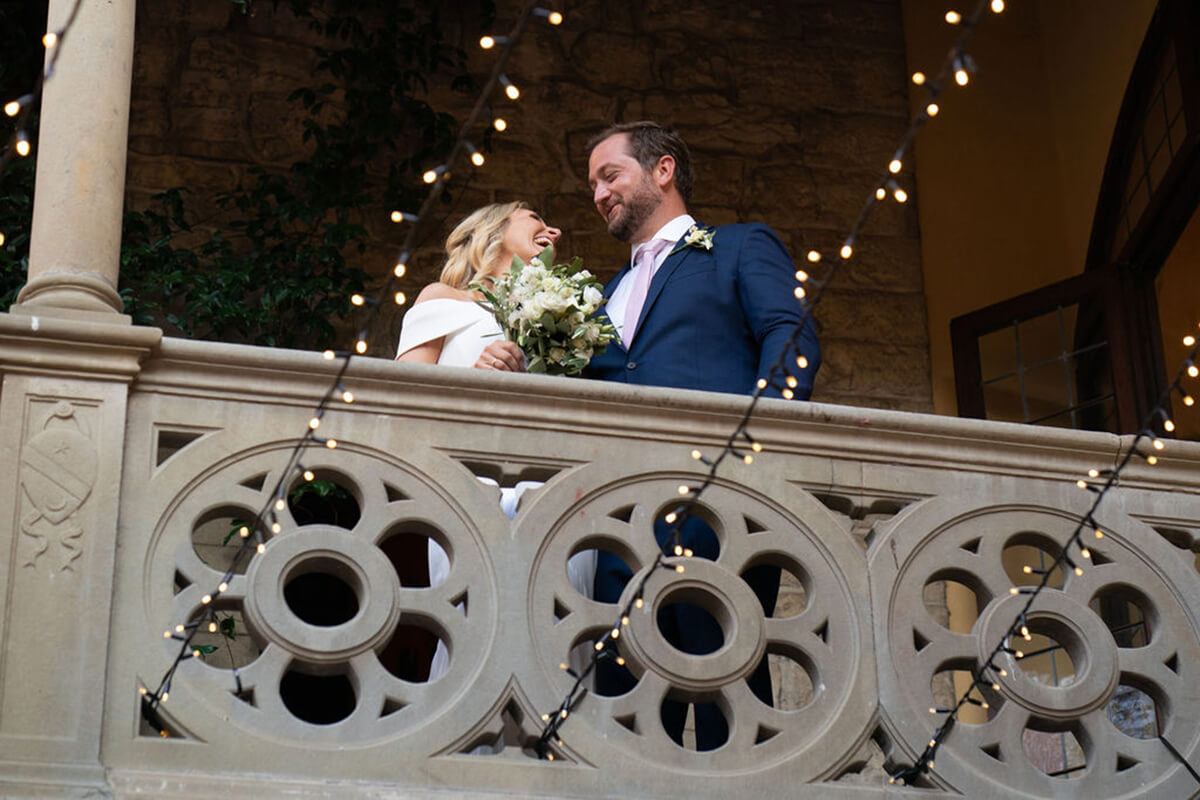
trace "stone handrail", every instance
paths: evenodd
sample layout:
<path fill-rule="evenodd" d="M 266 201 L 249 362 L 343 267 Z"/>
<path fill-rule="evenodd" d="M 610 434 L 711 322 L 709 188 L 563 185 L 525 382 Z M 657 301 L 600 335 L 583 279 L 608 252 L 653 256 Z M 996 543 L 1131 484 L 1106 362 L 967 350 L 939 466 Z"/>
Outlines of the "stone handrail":
<path fill-rule="evenodd" d="M 566 559 L 586 549 L 612 551 L 637 570 L 653 560 L 652 521 L 678 500 L 677 487 L 704 474 L 690 450 L 716 451 L 744 412 L 746 398 L 358 359 L 344 379 L 356 402 L 331 409 L 320 429 L 339 446 L 305 450 L 302 466 L 347 491 L 333 517 L 314 518 L 295 501 L 279 513 L 281 532 L 237 573 L 216 605 L 239 636 L 198 638 L 217 649 L 181 665 L 159 717 L 173 737 L 165 740 L 141 721 L 137 688 L 154 688 L 179 648 L 163 631 L 198 616 L 237 548 L 224 536 L 271 501 L 275 482 L 304 483 L 299 471 L 281 477 L 293 444 L 338 368 L 319 355 L 167 339 L 151 347 L 129 389 L 125 420 L 100 760 L 115 796 L 437 796 L 676 797 L 746 792 L 769 797 L 879 797 L 929 793 L 886 784 L 884 768 L 913 762 L 937 724 L 929 708 L 953 701 L 952 672 L 973 669 L 1014 618 L 1012 548 L 1054 556 L 1091 497 L 1073 484 L 1089 468 L 1111 465 L 1125 439 L 1108 435 L 807 403 L 763 402 L 750 429 L 765 448 L 752 465 L 729 462 L 703 501 L 703 516 L 719 534 L 719 558 L 687 560 L 684 574 L 660 570 L 621 638 L 638 686 L 617 698 L 589 694 L 563 726 L 554 762 L 532 759 L 529 746 L 572 682 L 559 665 L 615 623 L 618 605 L 588 600 L 567 578 Z M 1082 576 L 1059 576 L 1029 618 L 1033 633 L 1058 644 L 1073 673 L 1053 682 L 1007 655 L 986 713 L 958 723 L 939 751 L 928 787 L 972 797 L 1186 797 L 1200 787 L 1157 737 L 1160 732 L 1193 763 L 1199 747 L 1197 691 L 1187 672 L 1200 658 L 1200 584 L 1191 550 L 1200 531 L 1200 447 L 1180 442 L 1153 468 L 1135 462 L 1096 515 L 1104 531 Z M 69 428 L 77 454 L 100 445 L 86 402 L 42 388 L 14 441 L 29 453 L 39 432 Z M 716 702 L 731 728 L 725 745 L 709 753 L 676 744 L 664 731 L 658 706 L 666 698 Z M 654 624 L 657 607 L 686 599 L 708 609 L 725 633 L 725 646 L 707 656 L 687 656 L 668 646 Z M 17 534 L 10 593 L 32 574 L 65 577 L 86 534 L 38 553 L 34 535 Z M 767 617 L 739 574 L 764 562 L 786 572 L 775 614 Z M 973 595 L 978 619 L 965 631 L 945 619 L 945 581 Z M 769 707 L 749 692 L 745 678 L 765 652 L 773 664 L 777 701 Z M 428 540 L 450 555 L 450 575 L 432 587 L 421 579 Z M 510 521 L 481 475 L 507 486 L 533 479 Z M 449 668 L 432 681 L 422 674 L 435 636 L 449 647 Z M 1063 749 L 1060 777 L 1037 747 L 1068 737 L 1079 747 Z M 1111 619 L 1110 608 L 1123 608 L 1146 638 L 1133 642 Z M 1139 728 L 1117 718 L 1113 697 L 1125 697 L 1144 718 Z"/>

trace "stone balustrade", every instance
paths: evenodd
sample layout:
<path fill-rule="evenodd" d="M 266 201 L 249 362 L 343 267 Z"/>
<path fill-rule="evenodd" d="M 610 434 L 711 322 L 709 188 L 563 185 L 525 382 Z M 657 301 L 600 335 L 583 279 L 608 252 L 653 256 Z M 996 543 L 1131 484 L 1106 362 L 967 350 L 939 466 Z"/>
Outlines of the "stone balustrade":
<path fill-rule="evenodd" d="M 1073 483 L 1090 468 L 1112 465 L 1126 440 L 1106 435 L 809 403 L 763 402 L 750 429 L 765 448 L 750 465 L 730 459 L 702 501 L 701 515 L 719 535 L 720 556 L 657 572 L 619 641 L 638 685 L 624 696 L 588 695 L 563 725 L 552 763 L 531 757 L 543 713 L 556 709 L 572 683 L 560 666 L 617 622 L 618 605 L 591 601 L 567 578 L 567 559 L 586 550 L 609 550 L 638 571 L 654 560 L 652 525 L 704 471 L 690 451 L 717 452 L 745 409 L 746 398 L 356 359 L 344 379 L 356 402 L 335 402 L 319 429 L 339 446 L 305 448 L 299 463 L 336 492 L 331 499 L 292 493 L 263 552 L 235 562 L 239 525 L 270 504 L 278 481 L 293 490 L 305 480 L 288 456 L 339 366 L 313 354 L 145 337 L 120 420 L 55 367 L 53 340 L 82 336 L 59 329 L 32 332 L 13 317 L 0 332 L 6 344 L 4 402 L 3 440 L 20 453 L 18 508 L 5 535 L 0 734 L 26 746 L 0 758 L 0 784 L 13 796 L 36 796 L 38 696 L 61 686 L 66 698 L 54 712 L 68 717 L 86 686 L 103 695 L 98 757 L 104 790 L 116 797 L 678 797 L 738 795 L 843 799 L 962 794 L 971 797 L 1184 797 L 1200 789 L 1157 734 L 1195 764 L 1200 746 L 1200 696 L 1189 670 L 1200 661 L 1200 582 L 1193 555 L 1200 532 L 1200 446 L 1170 443 L 1158 467 L 1134 463 L 1096 514 L 1105 536 L 1094 540 L 1082 575 L 1056 575 L 1028 618 L 1032 634 L 1058 654 L 1053 675 L 1004 654 L 1005 674 L 945 739 L 926 789 L 887 785 L 885 768 L 913 762 L 938 724 L 928 709 L 952 701 L 953 681 L 984 659 L 1015 615 L 1014 582 L 1030 582 L 1013 557 L 1053 559 L 1092 497 Z M 121 440 L 115 545 L 109 559 L 111 612 L 77 636 L 80 618 L 53 609 L 65 590 L 107 568 L 90 529 L 115 434 Z M 163 738 L 141 718 L 139 687 L 155 688 L 180 646 L 163 632 L 196 618 L 231 563 L 236 574 L 214 604 L 237 638 L 203 633 L 194 641 L 213 651 L 181 663 L 158 719 L 172 736 Z M 655 624 L 657 608 L 686 600 L 707 610 L 723 629 L 725 645 L 707 656 L 686 655 L 669 646 Z M 715 702 L 730 726 L 726 744 L 707 753 L 667 736 L 659 713 L 663 699 Z M 783 588 L 775 612 L 767 616 L 740 574 L 763 563 L 784 569 Z M 755 698 L 744 679 L 765 653 L 777 686 L 772 707 Z M 510 520 L 482 475 L 506 487 L 531 480 Z M 425 562 L 430 540 L 449 557 L 450 574 L 430 587 Z M 449 668 L 430 681 L 426 672 L 436 639 L 449 649 Z M 74 506 L 56 505 L 44 482 L 73 490 Z M 65 661 L 35 662 L 39 636 Z M 72 600 L 83 614 L 96 605 L 85 592 Z M 966 624 L 954 605 L 965 596 L 971 608 Z"/>

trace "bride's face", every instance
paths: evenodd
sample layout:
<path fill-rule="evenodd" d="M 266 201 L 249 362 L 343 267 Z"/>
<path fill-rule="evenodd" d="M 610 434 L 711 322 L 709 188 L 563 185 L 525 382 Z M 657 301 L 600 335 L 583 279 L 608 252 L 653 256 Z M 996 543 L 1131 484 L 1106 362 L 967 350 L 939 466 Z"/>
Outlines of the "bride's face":
<path fill-rule="evenodd" d="M 501 245 L 501 252 L 497 265 L 499 272 L 506 272 L 510 266 L 514 255 L 519 256 L 526 263 L 548 246 L 555 244 L 561 235 L 561 230 L 547 225 L 538 214 L 531 210 L 521 208 L 513 212 L 509 217 Z"/>

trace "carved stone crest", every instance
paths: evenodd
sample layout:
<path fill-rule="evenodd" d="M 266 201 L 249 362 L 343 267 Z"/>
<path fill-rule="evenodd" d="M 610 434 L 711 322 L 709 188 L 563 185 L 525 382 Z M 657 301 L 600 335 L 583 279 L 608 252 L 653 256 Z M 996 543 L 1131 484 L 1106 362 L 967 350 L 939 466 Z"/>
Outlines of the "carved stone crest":
<path fill-rule="evenodd" d="M 68 402 L 58 402 L 40 430 L 26 442 L 21 454 L 21 485 L 32 508 L 22 516 L 21 531 L 32 540 L 33 549 L 22 565 L 36 569 L 38 562 L 55 543 L 58 571 L 71 571 L 73 562 L 81 555 L 79 540 L 83 533 L 75 515 L 90 495 L 97 477 L 97 453 L 92 441 L 87 437 L 85 422 L 76 416 L 76 409 Z"/>

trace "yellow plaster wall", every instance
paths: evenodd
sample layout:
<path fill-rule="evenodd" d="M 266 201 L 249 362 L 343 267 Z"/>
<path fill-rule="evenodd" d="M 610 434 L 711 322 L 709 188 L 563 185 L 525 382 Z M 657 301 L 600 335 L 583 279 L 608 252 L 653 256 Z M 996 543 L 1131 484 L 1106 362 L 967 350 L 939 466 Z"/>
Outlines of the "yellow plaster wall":
<path fill-rule="evenodd" d="M 953 87 L 944 92 L 939 116 L 928 125 L 916 142 L 915 162 L 935 411 L 946 414 L 957 413 L 949 325 L 953 317 L 1082 272 L 1106 154 L 1128 77 L 1155 6 L 1154 0 L 1014 0 L 1002 15 L 990 15 L 979 28 L 969 50 L 980 69 L 966 88 Z M 948 5 L 944 0 L 902 0 L 909 69 L 934 73 L 960 31 L 942 20 Z M 912 86 L 913 110 L 924 104 L 924 91 Z"/>

